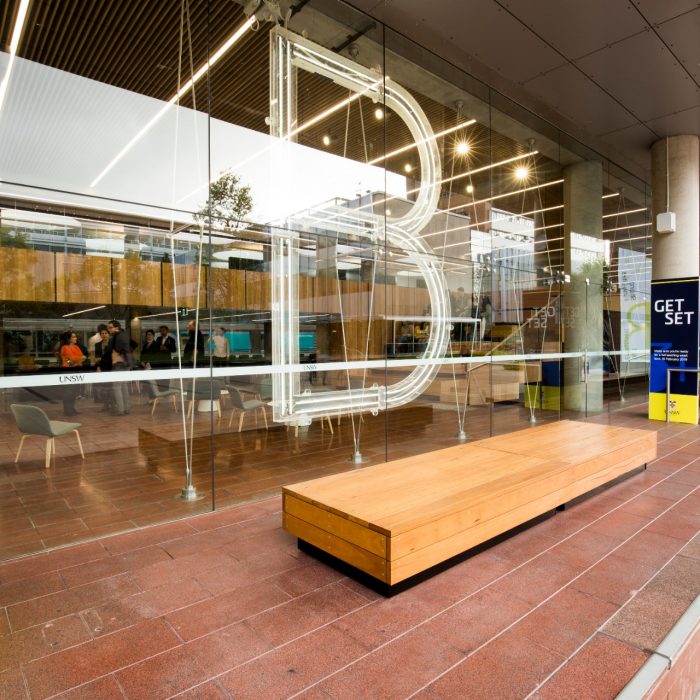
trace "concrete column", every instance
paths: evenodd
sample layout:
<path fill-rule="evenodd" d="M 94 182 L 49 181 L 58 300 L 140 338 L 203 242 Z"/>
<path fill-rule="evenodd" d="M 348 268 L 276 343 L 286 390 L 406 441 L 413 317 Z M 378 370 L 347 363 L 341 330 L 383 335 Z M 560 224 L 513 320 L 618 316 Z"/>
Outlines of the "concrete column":
<path fill-rule="evenodd" d="M 590 353 L 600 353 L 603 348 L 603 299 L 602 295 L 603 259 L 595 260 L 595 252 L 591 252 L 596 246 L 596 241 L 602 239 L 602 166 L 601 162 L 582 162 L 564 168 L 564 264 L 566 273 L 571 279 L 570 283 L 562 285 L 561 311 L 564 328 L 564 348 L 565 352 Z M 602 357 L 588 358 L 590 382 L 584 383 L 584 357 L 564 360 L 564 378 L 563 407 L 569 410 L 595 412 L 603 409 Z M 586 237 L 577 240 L 577 235 Z"/>
<path fill-rule="evenodd" d="M 697 277 L 700 272 L 700 138 L 695 135 L 679 135 L 657 141 L 652 147 L 652 221 L 653 233 L 652 280 Z M 668 209 L 676 214 L 676 232 L 661 234 L 656 231 L 656 218 L 659 213 L 667 211 L 667 202 Z"/>

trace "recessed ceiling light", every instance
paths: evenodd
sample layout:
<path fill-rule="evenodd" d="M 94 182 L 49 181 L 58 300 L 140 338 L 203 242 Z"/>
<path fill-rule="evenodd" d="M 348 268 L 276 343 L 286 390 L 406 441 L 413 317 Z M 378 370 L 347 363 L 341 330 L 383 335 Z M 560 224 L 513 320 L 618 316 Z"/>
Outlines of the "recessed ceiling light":
<path fill-rule="evenodd" d="M 412 171 L 412 167 L 410 163 L 406 163 L 404 166 L 404 170 L 406 173 L 410 173 Z"/>
<path fill-rule="evenodd" d="M 384 116 L 384 112 L 380 107 L 376 108 L 374 114 L 376 119 L 378 120 L 382 120 Z"/>
<path fill-rule="evenodd" d="M 472 194 L 474 191 L 474 186 L 471 184 L 470 184 L 466 186 L 466 191 L 468 194 Z"/>
<path fill-rule="evenodd" d="M 515 171 L 515 175 L 516 179 L 521 180 L 521 181 L 527 179 L 529 175 L 529 169 L 524 166 L 519 166 Z"/>
<path fill-rule="evenodd" d="M 469 144 L 466 142 L 461 142 L 457 144 L 456 149 L 457 153 L 461 155 L 465 155 L 469 152 L 470 148 Z"/>
<path fill-rule="evenodd" d="M 322 141 L 323 145 L 327 147 L 330 146 L 331 140 L 329 135 L 325 135 L 322 137 Z"/>

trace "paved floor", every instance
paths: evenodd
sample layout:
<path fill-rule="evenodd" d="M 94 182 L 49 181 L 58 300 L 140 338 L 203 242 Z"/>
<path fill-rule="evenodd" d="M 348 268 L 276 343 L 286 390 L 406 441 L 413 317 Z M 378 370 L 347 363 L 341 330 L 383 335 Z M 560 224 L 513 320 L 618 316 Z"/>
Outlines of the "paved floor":
<path fill-rule="evenodd" d="M 700 591 L 700 427 L 648 423 L 639 408 L 614 414 L 615 424 L 659 429 L 659 458 L 642 471 L 482 551 L 398 596 L 386 599 L 298 551 L 293 539 L 281 529 L 279 497 L 0 564 L 0 698 L 241 698 L 541 698 L 614 698 Z"/>
<path fill-rule="evenodd" d="M 77 402 L 86 459 L 82 460 L 73 434 L 57 439 L 56 456 L 50 469 L 45 469 L 45 438 L 28 438 L 17 465 L 14 460 L 20 436 L 8 411 L 0 413 L 0 526 L 4 532 L 0 544 L 0 561 L 88 539 L 212 510 L 212 501 L 219 508 L 278 494 L 282 485 L 355 468 L 350 459 L 356 443 L 369 464 L 425 452 L 456 443 L 459 426 L 457 412 L 439 404 L 415 402 L 411 407 L 353 420 L 343 416 L 340 426 L 335 419 L 333 433 L 318 421 L 299 433 L 271 423 L 268 431 L 250 415 L 246 416 L 246 431 L 237 433 L 238 414 L 229 429 L 232 408 L 225 409 L 221 421 L 206 413 L 195 413 L 192 422 L 186 422 L 193 480 L 201 497 L 190 504 L 177 499 L 185 483 L 185 445 L 182 420 L 167 403 L 158 406 L 154 416 L 145 396 L 133 395 L 131 415 L 115 417 L 103 412 L 89 399 Z M 467 426 L 471 437 L 478 438 L 529 426 L 529 410 L 515 404 L 496 404 L 492 415 L 488 406 L 469 406 Z M 44 405 L 51 418 L 63 420 L 61 403 Z M 557 420 L 557 411 L 538 411 L 539 422 Z"/>

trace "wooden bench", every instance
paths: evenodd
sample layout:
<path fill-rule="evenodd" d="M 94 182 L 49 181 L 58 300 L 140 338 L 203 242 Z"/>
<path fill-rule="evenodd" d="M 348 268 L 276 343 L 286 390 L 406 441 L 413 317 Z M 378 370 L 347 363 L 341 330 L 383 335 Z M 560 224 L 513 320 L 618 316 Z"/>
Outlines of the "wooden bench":
<path fill-rule="evenodd" d="M 283 489 L 284 528 L 299 538 L 301 547 L 305 542 L 391 587 L 514 528 L 647 463 L 656 457 L 656 432 L 569 421 L 562 421 L 289 486 Z"/>

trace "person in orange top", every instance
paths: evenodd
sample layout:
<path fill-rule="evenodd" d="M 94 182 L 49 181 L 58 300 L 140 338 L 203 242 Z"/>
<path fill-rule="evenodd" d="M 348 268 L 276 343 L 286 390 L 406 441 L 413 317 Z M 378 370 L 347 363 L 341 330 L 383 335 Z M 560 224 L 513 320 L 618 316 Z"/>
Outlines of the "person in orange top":
<path fill-rule="evenodd" d="M 66 333 L 64 337 L 64 342 L 60 349 L 61 366 L 65 369 L 79 369 L 83 364 L 86 358 L 82 350 L 77 344 L 77 335 L 74 333 Z M 67 384 L 63 389 L 63 397 L 64 415 L 69 416 L 76 415 L 75 404 L 75 400 L 78 393 L 78 385 Z"/>
<path fill-rule="evenodd" d="M 81 366 L 86 359 L 81 349 L 77 344 L 77 335 L 72 332 L 68 338 L 68 342 L 63 345 L 60 350 L 61 362 L 61 367 L 70 367 Z"/>

